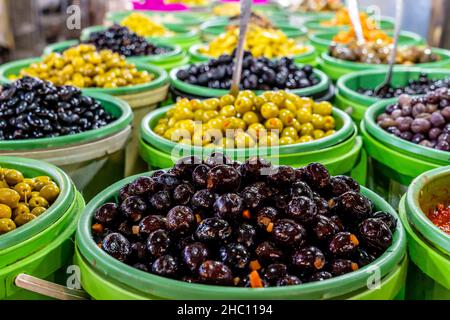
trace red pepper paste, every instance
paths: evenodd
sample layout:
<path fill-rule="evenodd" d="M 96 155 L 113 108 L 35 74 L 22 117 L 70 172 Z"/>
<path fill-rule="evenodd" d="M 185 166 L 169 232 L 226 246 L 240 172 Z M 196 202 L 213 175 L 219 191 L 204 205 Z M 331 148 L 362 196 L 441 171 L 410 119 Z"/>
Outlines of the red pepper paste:
<path fill-rule="evenodd" d="M 450 234 L 450 206 L 445 207 L 444 204 L 437 204 L 437 209 L 429 213 L 429 218 L 435 225 L 448 234 Z"/>

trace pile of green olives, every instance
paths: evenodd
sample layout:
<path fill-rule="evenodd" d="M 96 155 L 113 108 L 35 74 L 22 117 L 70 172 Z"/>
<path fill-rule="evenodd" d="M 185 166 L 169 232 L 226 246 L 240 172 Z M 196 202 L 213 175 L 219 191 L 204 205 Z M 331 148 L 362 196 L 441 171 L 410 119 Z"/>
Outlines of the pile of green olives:
<path fill-rule="evenodd" d="M 39 176 L 32 178 L 25 178 L 22 172 L 14 169 L 4 168 L 0 168 L 0 235 L 7 233 L 29 222 L 44 213 L 57 198 L 60 192 L 58 185 L 48 176 Z"/>
<path fill-rule="evenodd" d="M 221 97 L 204 100 L 195 100 L 182 99 L 177 102 L 175 106 L 167 111 L 165 117 L 161 118 L 153 129 L 156 134 L 174 142 L 209 148 L 244 148 L 260 146 L 275 146 L 309 142 L 329 136 L 335 133 L 335 120 L 332 114 L 332 105 L 328 101 L 316 102 L 310 98 L 301 97 L 287 91 L 266 91 L 258 97 L 253 91 L 245 90 L 240 92 L 236 98 L 229 94 Z"/>

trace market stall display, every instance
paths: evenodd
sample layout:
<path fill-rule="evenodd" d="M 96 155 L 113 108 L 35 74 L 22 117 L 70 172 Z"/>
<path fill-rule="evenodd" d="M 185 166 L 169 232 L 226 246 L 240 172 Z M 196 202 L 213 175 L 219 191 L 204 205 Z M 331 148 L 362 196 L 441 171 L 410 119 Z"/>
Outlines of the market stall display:
<path fill-rule="evenodd" d="M 450 171 L 450 166 L 444 166 L 424 173 L 414 179 L 401 201 L 399 210 L 401 220 L 406 230 L 408 241 L 408 246 L 411 263 L 408 271 L 407 288 L 407 298 L 412 299 L 443 300 L 450 300 L 450 280 L 447 275 L 450 269 L 450 261 L 449 234 L 437 227 L 430 218 L 430 212 L 434 211 L 438 205 L 449 206 L 448 182 Z"/>
<path fill-rule="evenodd" d="M 4 207 L 13 205 L 12 215 L 16 215 L 15 219 L 19 226 L 15 229 L 0 235 L 0 299 L 43 299 L 40 295 L 31 293 L 16 286 L 14 280 L 18 274 L 25 273 L 35 277 L 52 281 L 56 278 L 58 273 L 64 273 L 68 265 L 72 263 L 74 248 L 72 238 L 80 215 L 84 208 L 84 200 L 75 188 L 69 177 L 61 170 L 44 162 L 18 157 L 10 157 L 0 156 L 0 161 L 3 188 L 6 182 L 10 187 L 23 176 L 23 181 L 14 185 L 20 197 L 31 196 L 27 203 L 23 198 L 16 206 L 11 195 L 7 196 L 5 188 L 1 189 L 1 211 L 3 217 L 8 210 Z M 28 213 L 26 205 L 44 204 L 46 199 L 50 200 L 44 211 L 42 206 L 37 206 Z M 6 218 L 2 218 L 0 223 L 4 232 Z M 35 189 L 28 195 L 28 189 Z M 42 193 L 45 198 L 36 193 Z M 13 225 L 8 221 L 9 226 Z"/>
<path fill-rule="evenodd" d="M 404 274 L 405 241 L 402 226 L 392 224 L 396 219 L 395 211 L 374 194 L 362 187 L 359 195 L 359 185 L 344 177 L 338 193 L 348 191 L 337 198 L 336 206 L 351 199 L 364 202 L 367 210 L 358 211 L 358 216 L 363 220 L 357 233 L 361 239 L 361 246 L 373 244 L 376 251 L 381 249 L 371 236 L 365 240 L 363 234 L 369 234 L 372 228 L 382 228 L 386 234 L 391 233 L 392 243 L 389 250 L 369 264 L 357 270 L 356 263 L 346 259 L 352 256 L 340 251 L 335 244 L 350 241 L 346 248 L 351 251 L 358 240 L 357 236 L 337 234 L 338 241 L 331 241 L 331 251 L 340 256 L 345 257 L 326 267 L 318 249 L 313 248 L 294 253 L 293 259 L 285 259 L 275 254 L 277 247 L 302 240 L 295 235 L 301 228 L 284 226 L 283 223 L 304 224 L 296 213 L 294 204 L 291 209 L 261 208 L 260 215 L 253 209 L 243 212 L 227 205 L 228 193 L 237 188 L 237 180 L 256 181 L 254 188 L 264 188 L 264 181 L 275 181 L 273 190 L 283 190 L 284 179 L 296 179 L 296 173 L 310 177 L 309 184 L 298 180 L 300 194 L 308 194 L 308 188 L 323 188 L 333 180 L 321 164 L 311 164 L 296 171 L 289 167 L 280 167 L 271 175 L 258 178 L 261 168 L 270 167 L 269 162 L 250 160 L 243 164 L 223 165 L 224 157 L 217 153 L 196 166 L 195 161 L 179 161 L 169 173 L 162 171 L 127 179 L 106 190 L 90 203 L 80 222 L 77 238 L 77 261 L 82 267 L 82 286 L 95 298 L 112 298 L 119 294 L 123 297 L 150 299 L 154 298 L 177 299 L 189 292 L 190 296 L 198 299 L 247 298 L 271 299 L 275 293 L 281 299 L 289 296 L 297 298 L 338 298 L 344 295 L 358 299 L 384 295 L 384 299 L 392 299 L 400 293 Z M 161 216 L 151 215 L 146 218 L 146 209 L 122 219 L 122 213 L 132 201 L 139 201 L 134 192 L 144 192 L 153 186 L 153 181 L 165 181 L 171 185 L 165 192 L 181 191 L 177 176 L 193 176 L 201 188 L 201 167 L 206 169 L 206 189 L 196 192 L 193 197 L 202 199 L 210 189 L 223 195 L 212 201 L 212 210 L 208 205 L 196 217 L 187 206 L 173 206 L 161 207 Z M 126 233 L 130 239 L 140 239 L 132 231 L 149 233 L 147 244 L 159 257 L 151 265 L 137 265 L 141 270 L 121 262 L 137 256 L 131 247 L 138 248 L 137 244 L 132 245 L 121 233 L 110 233 L 107 239 L 98 236 L 104 223 L 113 223 L 114 219 L 133 225 L 139 221 L 141 226 L 135 228 L 131 226 L 131 233 Z M 256 250 L 257 261 L 245 259 L 245 254 L 234 260 L 239 251 L 225 247 L 217 253 L 209 252 L 214 239 L 225 239 L 230 236 L 231 228 L 228 221 L 233 221 L 235 215 L 238 221 L 248 221 L 239 228 L 237 249 L 248 252 L 247 246 Z M 184 234 L 187 240 L 164 250 L 161 245 L 153 245 L 158 238 L 163 239 L 165 230 L 154 230 L 156 226 Z M 377 265 L 382 271 L 381 290 L 364 290 L 366 279 L 362 275 L 368 267 Z M 190 283 L 167 278 L 181 278 L 185 273 L 178 273 L 176 259 L 167 253 L 178 255 L 179 250 L 183 250 L 180 260 L 186 259 L 195 272 L 182 278 Z M 270 283 L 289 286 L 282 288 L 232 288 L 218 285 L 235 284 L 243 286 L 260 287 Z M 292 236 L 282 237 L 281 244 L 264 243 L 264 234 L 273 240 L 287 231 L 292 232 Z M 361 265 L 368 264 L 367 255 L 356 254 Z M 312 201 L 308 196 L 301 196 L 290 201 Z M 323 272 L 311 278 L 315 270 L 325 268 L 330 274 Z M 121 245 L 122 250 L 108 250 L 113 243 Z M 359 216 L 359 212 L 387 212 L 364 216 Z M 105 204 L 112 199 L 121 199 L 121 204 Z M 295 217 L 291 220 L 281 219 L 284 213 Z M 299 284 L 302 280 L 307 281 L 326 279 L 308 284 Z M 154 205 L 163 204 L 162 199 L 155 197 Z M 193 229 L 197 240 L 188 240 Z M 220 216 L 214 217 L 213 210 L 220 210 Z M 216 174 L 221 174 L 223 183 L 218 182 Z M 346 274 L 337 276 L 342 270 L 352 271 Z M 150 268 L 155 274 L 144 272 L 145 268 Z M 327 279 L 333 271 L 337 278 Z M 244 269 L 243 273 L 236 273 L 240 266 Z M 217 255 L 219 261 L 208 261 Z M 120 292 L 108 289 L 122 287 Z M 234 203 L 247 207 L 243 201 Z M 284 203 L 286 199 L 278 202 L 279 208 Z M 251 192 L 249 185 L 243 192 Z M 101 249 L 95 240 L 101 240 Z M 198 280 L 209 285 L 197 284 Z M 270 265 L 282 262 L 286 265 Z M 386 223 L 390 224 L 393 231 L 387 227 Z M 228 261 L 234 261 L 231 268 Z M 358 191 L 349 191 L 356 187 Z M 303 228 L 310 228 L 308 223 Z"/>
<path fill-rule="evenodd" d="M 225 299 L 426 299 L 450 299 L 450 50 L 434 46 L 436 33 L 429 39 L 402 29 L 402 1 L 395 1 L 395 19 L 381 16 L 373 5 L 359 11 L 357 1 L 311 0 L 288 4 L 280 1 L 132 0 L 131 10 L 102 13 L 96 10 L 84 18 L 80 37 L 70 40 L 60 32 L 54 39 L 67 40 L 49 45 L 35 57 L 0 65 L 0 299 Z M 82 290 L 59 287 L 38 279 L 65 285 L 69 263 L 79 268 Z M 395 61 L 389 64 L 395 46 Z M 12 56 L 27 56 L 13 50 Z M 367 281 L 376 281 L 377 291 Z"/>
<path fill-rule="evenodd" d="M 394 70 L 392 84 L 393 84 L 383 97 L 374 97 L 374 90 L 383 80 L 385 76 L 385 71 L 381 71 L 374 70 L 355 72 L 342 77 L 337 82 L 335 100 L 336 106 L 349 113 L 356 122 L 361 121 L 367 108 L 381 99 L 387 99 L 400 96 L 405 93 L 411 95 L 423 94 L 441 87 L 449 87 L 450 70 L 446 69 L 430 69 L 410 68 L 407 70 Z"/>

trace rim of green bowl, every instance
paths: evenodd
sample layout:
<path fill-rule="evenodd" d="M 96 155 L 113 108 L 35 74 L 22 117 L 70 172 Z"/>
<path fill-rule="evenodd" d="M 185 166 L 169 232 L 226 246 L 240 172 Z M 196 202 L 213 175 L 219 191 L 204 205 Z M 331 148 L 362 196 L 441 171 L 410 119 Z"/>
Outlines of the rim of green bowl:
<path fill-rule="evenodd" d="M 348 139 L 353 133 L 355 128 L 349 115 L 343 111 L 333 106 L 333 117 L 339 117 L 343 124 L 341 128 L 337 129 L 335 134 L 316 140 L 309 142 L 286 145 L 275 147 L 271 147 L 272 152 L 278 152 L 282 154 L 291 153 L 297 153 L 311 151 L 317 149 L 324 148 L 336 145 Z M 154 145 L 156 142 L 164 151 L 171 150 L 182 150 L 197 153 L 202 152 L 203 148 L 201 147 L 178 144 L 162 137 L 156 134 L 150 126 L 150 122 L 162 117 L 174 105 L 170 105 L 165 107 L 153 110 L 142 119 L 140 131 L 141 137 L 146 141 Z M 259 147 L 254 147 L 252 148 L 232 148 L 233 152 L 245 154 L 246 153 L 257 153 Z"/>
<path fill-rule="evenodd" d="M 0 156 L 0 165 L 12 169 L 43 172 L 41 174 L 50 176 L 60 189 L 60 193 L 53 204 L 40 216 L 10 232 L 0 235 L 0 251 L 6 249 L 10 248 L 26 240 L 43 231 L 50 225 L 62 217 L 71 205 L 74 200 L 75 194 L 75 189 L 70 178 L 60 169 L 55 166 L 42 161 L 32 159 L 8 156 Z"/>
<path fill-rule="evenodd" d="M 446 166 L 425 172 L 412 181 L 411 185 L 410 185 L 406 194 L 406 199 L 407 215 L 408 219 L 421 235 L 429 241 L 435 246 L 444 250 L 448 254 L 450 254 L 450 235 L 446 233 L 431 222 L 426 213 L 422 210 L 419 199 L 424 188 L 425 188 L 434 181 L 446 177 L 450 182 L 450 166 Z M 449 191 L 450 189 L 450 183 L 449 185 Z"/>

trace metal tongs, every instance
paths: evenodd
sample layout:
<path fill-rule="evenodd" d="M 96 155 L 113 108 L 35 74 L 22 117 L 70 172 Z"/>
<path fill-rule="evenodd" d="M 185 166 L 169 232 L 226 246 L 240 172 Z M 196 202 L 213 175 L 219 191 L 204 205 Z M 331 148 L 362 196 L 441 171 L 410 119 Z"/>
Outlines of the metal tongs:
<path fill-rule="evenodd" d="M 238 44 L 236 49 L 235 58 L 235 63 L 230 91 L 230 95 L 237 96 L 239 92 L 239 87 L 241 79 L 242 68 L 244 52 L 244 47 L 248 25 L 250 20 L 252 8 L 252 0 L 241 0 L 241 15 L 239 21 L 239 33 Z"/>
<path fill-rule="evenodd" d="M 359 12 L 358 4 L 357 0 L 348 0 L 347 3 L 350 19 L 354 28 L 358 44 L 365 44 L 365 38 L 363 33 L 363 29 L 361 23 Z"/>
<path fill-rule="evenodd" d="M 377 86 L 374 92 L 376 96 L 384 96 L 391 86 L 391 84 L 393 69 L 396 59 L 398 47 L 398 41 L 401 28 L 402 19 L 403 15 L 403 0 L 396 0 L 396 15 L 395 20 L 394 41 L 393 48 L 389 60 L 389 67 L 388 71 L 384 80 L 381 84 Z"/>

